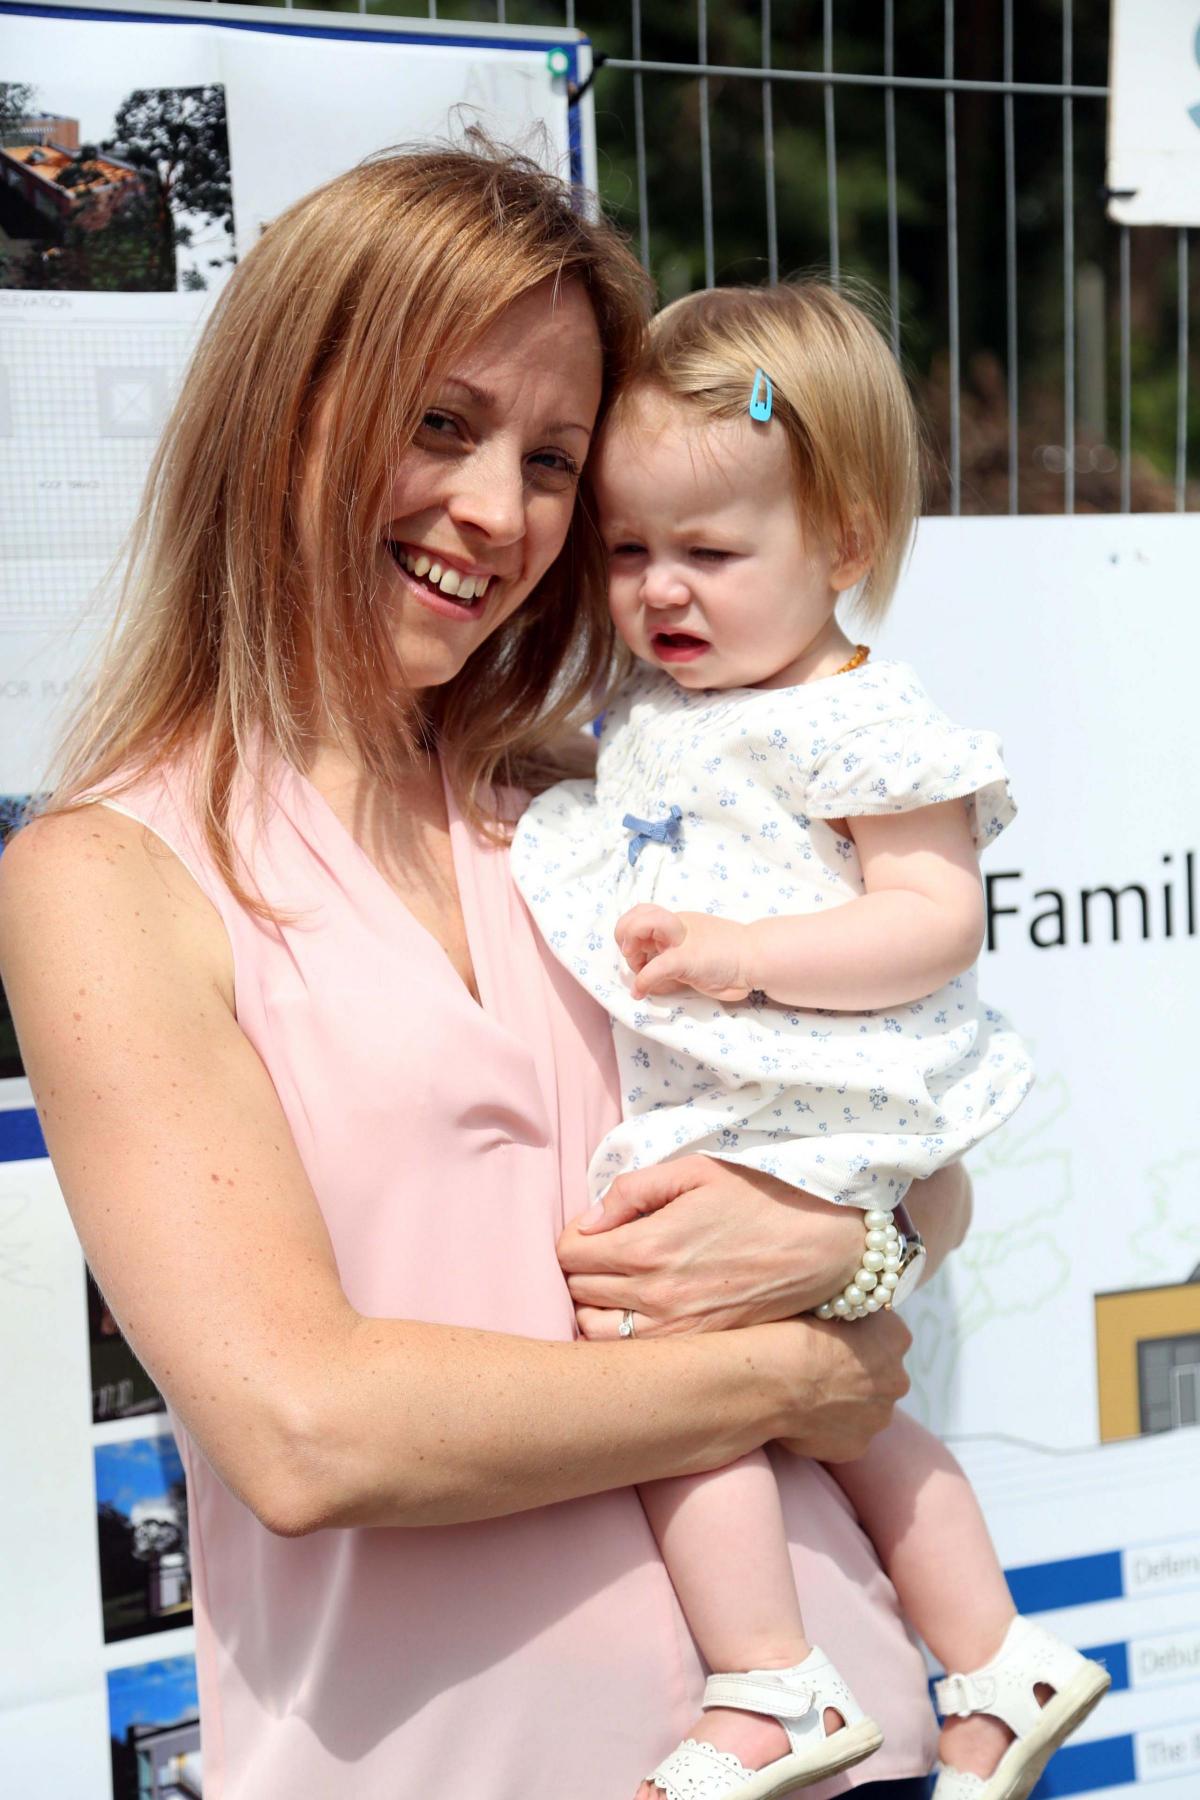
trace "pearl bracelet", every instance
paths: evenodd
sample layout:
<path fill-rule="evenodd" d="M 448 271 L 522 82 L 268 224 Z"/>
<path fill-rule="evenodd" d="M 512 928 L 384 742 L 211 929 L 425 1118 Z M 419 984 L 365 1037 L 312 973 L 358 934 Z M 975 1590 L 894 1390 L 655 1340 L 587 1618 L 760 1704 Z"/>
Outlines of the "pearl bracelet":
<path fill-rule="evenodd" d="M 892 1211 L 874 1208 L 866 1211 L 863 1218 L 866 1229 L 865 1248 L 859 1269 L 843 1290 L 815 1309 L 815 1315 L 822 1320 L 838 1319 L 849 1320 L 861 1318 L 890 1306 L 892 1294 L 899 1284 L 902 1261 L 899 1234 Z"/>

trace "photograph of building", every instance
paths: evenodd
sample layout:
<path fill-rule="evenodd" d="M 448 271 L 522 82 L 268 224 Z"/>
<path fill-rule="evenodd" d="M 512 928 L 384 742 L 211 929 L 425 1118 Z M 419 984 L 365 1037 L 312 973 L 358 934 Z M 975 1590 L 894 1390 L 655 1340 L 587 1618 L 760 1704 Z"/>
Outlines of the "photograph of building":
<path fill-rule="evenodd" d="M 56 110 L 42 109 L 40 91 L 31 81 L 0 81 L 0 288 L 173 292 L 206 288 L 232 264 L 233 219 L 224 90 L 221 86 L 126 89 L 124 78 L 114 76 L 108 108 L 99 109 L 92 92 L 86 106 L 70 104 L 71 76 L 63 75 Z"/>
<path fill-rule="evenodd" d="M 184 1655 L 110 1671 L 107 1678 L 114 1800 L 199 1800 L 203 1793 L 198 1710 L 194 1660 Z"/>
<path fill-rule="evenodd" d="M 113 1642 L 191 1624 L 191 1586 L 185 1485 L 182 1464 L 172 1435 L 166 1434 L 96 1446 L 94 1451 L 99 1559 L 105 1642 Z"/>

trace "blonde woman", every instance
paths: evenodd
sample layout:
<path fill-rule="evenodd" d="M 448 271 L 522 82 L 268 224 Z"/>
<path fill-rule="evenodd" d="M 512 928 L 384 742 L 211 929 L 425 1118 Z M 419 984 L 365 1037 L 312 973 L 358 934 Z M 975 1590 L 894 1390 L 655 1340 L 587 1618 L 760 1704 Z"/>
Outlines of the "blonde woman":
<path fill-rule="evenodd" d="M 200 346 L 152 473 L 118 637 L 74 731 L 51 804 L 3 856 L 0 956 L 49 1147 L 88 1258 L 121 1326 L 171 1402 L 187 1471 L 207 1800 L 610 1799 L 633 1790 L 665 1727 L 694 1713 L 702 1674 L 631 1483 L 716 1467 L 776 1438 L 835 1461 L 861 1452 L 903 1390 L 904 1326 L 882 1317 L 853 1335 L 788 1317 L 813 1306 L 854 1268 L 859 1233 L 796 1193 L 696 1157 L 670 1166 L 670 1204 L 599 1241 L 563 1234 L 563 1262 L 592 1281 L 580 1339 L 555 1240 L 584 1203 L 587 1156 L 619 1114 L 606 1020 L 544 953 L 511 885 L 503 840 L 515 794 L 604 681 L 612 648 L 596 545 L 578 498 L 582 466 L 610 393 L 637 353 L 645 314 L 642 276 L 608 228 L 585 220 L 559 185 L 516 158 L 438 151 L 380 159 L 332 183 L 277 221 L 238 270 Z M 781 1485 L 802 1585 L 821 1634 L 854 1682 L 887 1694 L 881 1793 L 928 1767 L 932 1742 L 923 1671 L 870 1549 L 823 1471 L 780 1453 Z M 665 1199 L 660 1173 L 618 1196 L 635 1212 Z M 636 1315 L 643 1341 L 617 1342 L 616 1317 Z"/>

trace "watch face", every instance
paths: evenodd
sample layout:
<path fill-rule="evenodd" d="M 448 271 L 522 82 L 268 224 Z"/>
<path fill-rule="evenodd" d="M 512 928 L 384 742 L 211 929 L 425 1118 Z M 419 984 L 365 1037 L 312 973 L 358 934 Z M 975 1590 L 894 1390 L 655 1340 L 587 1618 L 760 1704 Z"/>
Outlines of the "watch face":
<path fill-rule="evenodd" d="M 903 1203 L 894 1208 L 894 1221 L 900 1237 L 901 1265 L 898 1284 L 892 1291 L 891 1306 L 895 1308 L 902 1304 L 912 1293 L 919 1283 L 926 1255 L 925 1247 Z"/>
<path fill-rule="evenodd" d="M 901 1233 L 901 1265 L 897 1286 L 892 1290 L 891 1303 L 893 1309 L 901 1305 L 912 1294 L 919 1282 L 927 1252 L 923 1243 L 915 1234 L 911 1237 Z"/>

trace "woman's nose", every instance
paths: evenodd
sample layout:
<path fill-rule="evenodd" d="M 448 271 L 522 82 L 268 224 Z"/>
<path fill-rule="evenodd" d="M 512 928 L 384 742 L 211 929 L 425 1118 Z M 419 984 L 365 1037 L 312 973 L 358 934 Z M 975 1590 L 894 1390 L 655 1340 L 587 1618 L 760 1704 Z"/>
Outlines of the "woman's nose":
<path fill-rule="evenodd" d="M 453 490 L 447 501 L 447 510 L 457 525 L 481 534 L 494 544 L 510 544 L 522 538 L 525 527 L 525 477 L 521 458 L 502 455 L 479 455 L 466 458 L 458 465 Z"/>

